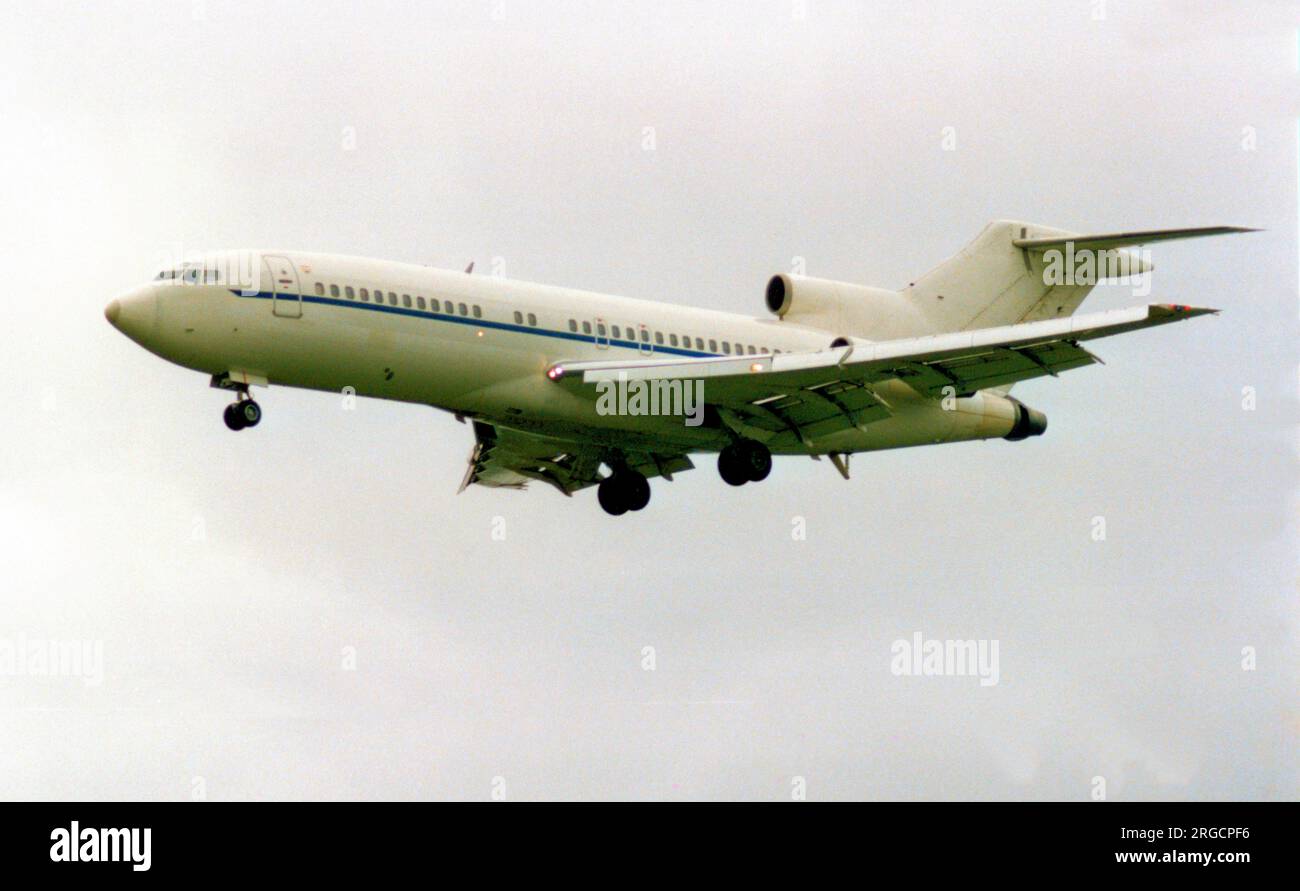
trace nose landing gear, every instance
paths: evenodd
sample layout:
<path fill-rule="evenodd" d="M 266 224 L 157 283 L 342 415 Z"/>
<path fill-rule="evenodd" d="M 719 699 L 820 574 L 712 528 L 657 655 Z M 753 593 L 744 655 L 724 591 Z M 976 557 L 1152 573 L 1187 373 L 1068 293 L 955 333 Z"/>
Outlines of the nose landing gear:
<path fill-rule="evenodd" d="M 223 419 L 227 427 L 232 431 L 236 431 L 255 426 L 260 422 L 262 414 L 260 407 L 256 401 L 243 396 L 240 400 L 227 406 L 223 414 Z"/>
<path fill-rule="evenodd" d="M 249 395 L 249 383 L 259 383 L 263 386 L 267 385 L 266 378 L 240 372 L 237 379 L 234 372 L 213 375 L 210 384 L 213 388 L 236 392 L 236 402 L 226 407 L 223 414 L 224 423 L 233 432 L 258 425 L 262 417 L 261 407 Z"/>

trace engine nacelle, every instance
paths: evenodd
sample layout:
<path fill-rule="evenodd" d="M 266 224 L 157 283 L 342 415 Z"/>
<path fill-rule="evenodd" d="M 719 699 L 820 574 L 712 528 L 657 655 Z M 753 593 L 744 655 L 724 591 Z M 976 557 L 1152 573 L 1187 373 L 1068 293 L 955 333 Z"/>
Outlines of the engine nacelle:
<path fill-rule="evenodd" d="M 945 404 L 945 409 L 955 421 L 948 441 L 1001 438 L 1011 441 L 1017 441 L 1044 434 L 1047 426 L 1047 417 L 1042 413 L 1028 407 L 1015 398 L 990 391 L 979 391 L 969 396 L 956 398 L 955 404 Z"/>
<path fill-rule="evenodd" d="M 878 340 L 915 336 L 932 333 L 926 320 L 903 295 L 896 291 L 808 277 L 779 274 L 772 277 L 767 285 L 766 300 L 768 309 L 783 320 L 832 332 L 836 335 Z"/>

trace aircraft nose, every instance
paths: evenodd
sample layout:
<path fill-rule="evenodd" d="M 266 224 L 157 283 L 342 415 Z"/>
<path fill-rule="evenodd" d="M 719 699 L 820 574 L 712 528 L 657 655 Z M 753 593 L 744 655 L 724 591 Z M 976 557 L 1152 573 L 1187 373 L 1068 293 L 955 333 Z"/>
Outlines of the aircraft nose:
<path fill-rule="evenodd" d="M 104 310 L 105 317 L 113 326 L 137 343 L 143 343 L 152 336 L 157 326 L 157 299 L 154 289 L 146 286 L 126 293 L 111 301 Z"/>

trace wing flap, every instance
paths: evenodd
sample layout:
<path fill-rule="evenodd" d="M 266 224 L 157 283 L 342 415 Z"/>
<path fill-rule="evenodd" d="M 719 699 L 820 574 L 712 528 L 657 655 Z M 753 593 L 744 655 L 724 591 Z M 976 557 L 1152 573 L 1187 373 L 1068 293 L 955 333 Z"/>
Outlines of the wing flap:
<path fill-rule="evenodd" d="M 605 456 L 601 450 L 587 443 L 564 441 L 498 426 L 479 420 L 474 420 L 475 444 L 471 452 L 467 469 L 458 492 L 462 492 L 472 484 L 494 488 L 525 489 L 531 481 L 545 482 L 566 495 L 601 482 L 600 466 Z M 663 454 L 632 450 L 623 452 L 629 465 L 649 478 L 659 475 L 671 480 L 672 474 L 693 468 L 691 460 L 683 454 Z"/>

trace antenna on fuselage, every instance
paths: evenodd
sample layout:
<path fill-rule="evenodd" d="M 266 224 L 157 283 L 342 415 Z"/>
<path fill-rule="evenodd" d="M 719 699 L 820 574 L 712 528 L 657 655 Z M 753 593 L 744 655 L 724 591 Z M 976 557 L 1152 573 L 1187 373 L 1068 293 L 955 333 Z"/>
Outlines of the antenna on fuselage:
<path fill-rule="evenodd" d="M 474 266 L 474 261 L 471 261 L 465 269 L 464 272 L 467 274 L 471 274 L 473 270 Z"/>

